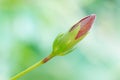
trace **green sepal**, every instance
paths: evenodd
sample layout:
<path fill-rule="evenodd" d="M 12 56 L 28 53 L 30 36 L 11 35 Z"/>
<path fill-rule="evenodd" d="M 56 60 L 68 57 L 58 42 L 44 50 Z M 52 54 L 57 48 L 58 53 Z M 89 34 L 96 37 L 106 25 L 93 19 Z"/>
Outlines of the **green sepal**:
<path fill-rule="evenodd" d="M 55 46 L 58 45 L 59 42 L 62 37 L 63 37 L 64 33 L 60 33 L 62 34 L 58 34 L 56 38 L 53 43 L 53 48 L 57 47 Z"/>
<path fill-rule="evenodd" d="M 59 56 L 63 56 L 68 54 L 69 53 L 70 53 L 76 49 L 77 48 L 73 48 L 65 52 L 59 54 Z"/>

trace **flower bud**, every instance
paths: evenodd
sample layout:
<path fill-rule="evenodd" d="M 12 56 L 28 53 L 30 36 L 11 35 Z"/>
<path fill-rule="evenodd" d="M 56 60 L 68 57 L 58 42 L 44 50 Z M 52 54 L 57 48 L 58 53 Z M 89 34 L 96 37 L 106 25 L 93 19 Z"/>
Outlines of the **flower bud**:
<path fill-rule="evenodd" d="M 82 19 L 77 23 L 66 33 L 58 35 L 55 40 L 53 44 L 53 48 L 52 55 L 56 56 L 57 55 L 64 55 L 72 51 L 74 46 L 86 36 L 92 25 L 95 19 L 95 14 L 91 14 L 93 15 L 90 15 Z"/>

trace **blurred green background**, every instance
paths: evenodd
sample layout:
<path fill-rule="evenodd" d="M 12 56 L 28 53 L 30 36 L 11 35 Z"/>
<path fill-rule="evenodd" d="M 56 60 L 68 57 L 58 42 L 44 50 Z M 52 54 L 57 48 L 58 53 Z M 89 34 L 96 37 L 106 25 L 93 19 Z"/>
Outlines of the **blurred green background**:
<path fill-rule="evenodd" d="M 0 80 L 9 80 L 10 77 L 25 69 L 39 60 L 45 57 L 51 52 L 52 48 L 52 44 L 56 36 L 60 33 L 65 32 L 70 29 L 70 27 L 82 18 L 93 13 L 97 15 L 96 21 L 87 37 L 83 40 L 77 45 L 77 49 L 70 54 L 62 57 L 56 57 L 49 62 L 34 70 L 17 80 L 120 80 L 120 14 L 120 0 L 0 0 Z"/>

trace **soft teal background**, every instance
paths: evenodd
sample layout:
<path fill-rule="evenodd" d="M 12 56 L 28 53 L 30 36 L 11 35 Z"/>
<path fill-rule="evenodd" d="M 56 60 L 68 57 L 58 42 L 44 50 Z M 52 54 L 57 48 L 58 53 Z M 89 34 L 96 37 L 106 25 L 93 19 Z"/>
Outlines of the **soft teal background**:
<path fill-rule="evenodd" d="M 65 56 L 61 57 L 56 57 L 46 64 L 32 71 L 19 79 L 17 80 L 120 80 L 120 14 L 120 0 L 0 0 L 0 80 L 10 80 L 9 78 L 19 72 L 25 69 L 31 65 L 47 56 L 51 52 L 52 48 L 52 43 L 57 35 L 60 33 L 68 31 L 70 27 L 82 18 L 86 16 L 94 13 L 97 17 L 95 23 L 86 38 L 79 43 L 76 50 L 69 54 Z"/>

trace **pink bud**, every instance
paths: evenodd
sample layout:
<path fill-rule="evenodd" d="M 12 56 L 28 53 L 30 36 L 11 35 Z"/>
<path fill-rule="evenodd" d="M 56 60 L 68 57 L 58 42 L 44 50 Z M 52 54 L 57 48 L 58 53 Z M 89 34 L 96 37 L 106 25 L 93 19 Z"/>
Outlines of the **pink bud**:
<path fill-rule="evenodd" d="M 91 14 L 93 15 L 90 15 L 82 19 L 71 28 L 69 32 L 73 31 L 76 27 L 80 27 L 80 29 L 77 34 L 75 38 L 76 39 L 80 38 L 81 36 L 87 33 L 90 29 L 95 19 L 96 15 L 95 14 Z"/>

